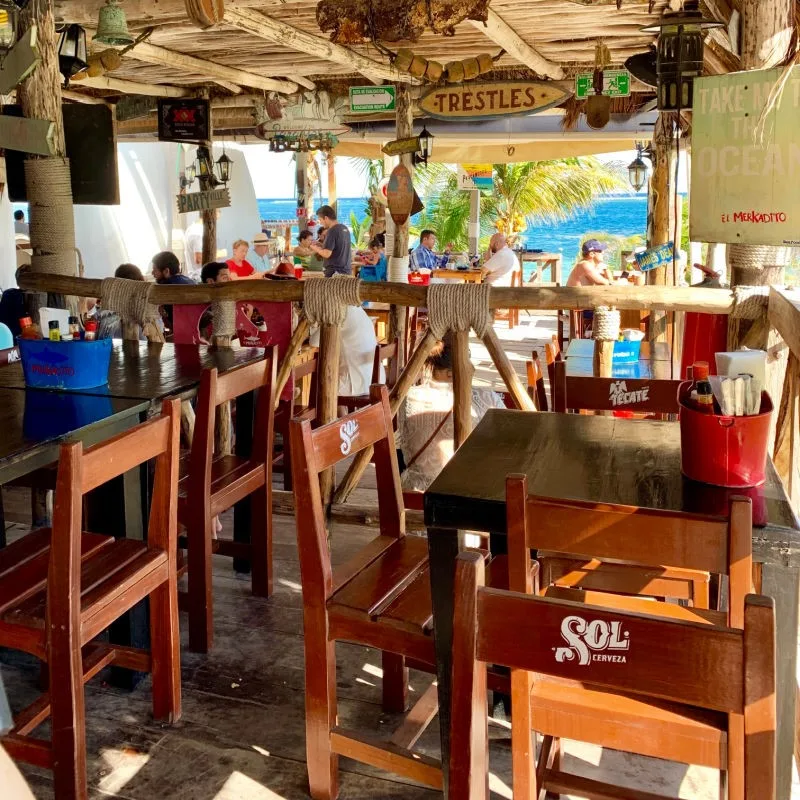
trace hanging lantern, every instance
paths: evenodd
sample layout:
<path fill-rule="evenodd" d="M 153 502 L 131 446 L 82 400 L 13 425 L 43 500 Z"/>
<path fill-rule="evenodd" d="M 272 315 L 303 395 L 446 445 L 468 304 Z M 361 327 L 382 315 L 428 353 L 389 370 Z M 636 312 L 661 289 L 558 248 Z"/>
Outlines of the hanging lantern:
<path fill-rule="evenodd" d="M 8 0 L 0 0 L 0 62 L 3 60 L 11 48 L 17 42 L 17 30 L 19 10 L 16 4 Z"/>
<path fill-rule="evenodd" d="M 651 151 L 649 146 L 645 147 L 641 142 L 636 142 L 637 154 L 636 158 L 629 164 L 628 169 L 629 181 L 633 189 L 638 192 L 644 187 L 647 181 L 649 170 L 642 156 L 651 157 Z"/>
<path fill-rule="evenodd" d="M 80 25 L 71 24 L 57 29 L 59 34 L 58 49 L 59 70 L 65 79 L 65 88 L 69 83 L 70 77 L 87 68 L 87 58 L 86 33 Z"/>
<path fill-rule="evenodd" d="M 134 37 L 129 33 L 126 17 L 122 8 L 117 4 L 117 0 L 106 0 L 106 5 L 101 8 L 99 12 L 97 30 L 93 40 L 107 45 L 126 46 L 134 43 Z"/>
<path fill-rule="evenodd" d="M 658 24 L 642 28 L 643 32 L 658 33 L 657 58 L 657 93 L 659 110 L 679 111 L 693 107 L 693 79 L 703 73 L 703 31 L 713 28 L 724 27 L 722 23 L 703 19 L 698 0 L 685 0 L 681 9 L 675 11 L 667 10 Z"/>
<path fill-rule="evenodd" d="M 427 168 L 428 160 L 432 157 L 433 143 L 434 136 L 424 126 L 418 137 L 419 149 L 413 155 L 413 165 L 424 164 Z"/>
<path fill-rule="evenodd" d="M 220 181 L 225 184 L 229 183 L 233 160 L 228 157 L 223 148 L 223 152 L 219 159 L 216 161 L 217 173 Z"/>

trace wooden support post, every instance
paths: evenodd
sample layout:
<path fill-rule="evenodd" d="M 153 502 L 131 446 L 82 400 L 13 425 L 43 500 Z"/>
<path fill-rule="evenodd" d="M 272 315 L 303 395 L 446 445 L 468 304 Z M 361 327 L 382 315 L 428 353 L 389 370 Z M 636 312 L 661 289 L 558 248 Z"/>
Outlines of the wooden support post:
<path fill-rule="evenodd" d="M 604 340 L 594 339 L 593 373 L 595 377 L 601 377 L 608 378 L 612 377 L 612 371 L 614 344 L 614 340 Z"/>
<path fill-rule="evenodd" d="M 323 324 L 320 331 L 319 372 L 318 394 L 319 400 L 319 421 L 322 426 L 336 419 L 337 415 L 338 385 L 339 381 L 338 370 L 340 356 L 341 336 L 341 330 L 337 325 Z M 333 468 L 320 473 L 320 488 L 323 503 L 328 507 L 332 497 L 335 477 Z"/>
<path fill-rule="evenodd" d="M 413 113 L 411 96 L 407 86 L 403 84 L 396 87 L 396 135 L 397 139 L 408 138 L 413 135 Z M 389 324 L 389 341 L 398 338 L 398 351 L 397 358 L 400 365 L 405 364 L 405 309 L 392 303 L 390 307 Z M 409 237 L 409 220 L 395 227 L 392 254 L 396 258 L 404 258 L 408 257 Z M 400 163 L 406 166 L 413 177 L 413 165 L 412 154 L 402 154 L 400 158 Z"/>
<path fill-rule="evenodd" d="M 479 255 L 480 227 L 480 190 L 474 189 L 470 191 L 470 214 L 468 226 L 469 251 L 471 255 Z"/>
<path fill-rule="evenodd" d="M 653 139 L 653 169 L 649 189 L 649 202 L 650 216 L 648 228 L 648 246 L 652 247 L 667 243 L 670 239 L 671 204 L 670 200 L 672 137 L 672 117 L 666 113 L 661 113 L 656 124 Z M 651 311 L 649 337 L 651 342 L 667 342 L 667 313 Z M 667 265 L 647 272 L 647 285 L 669 285 L 672 271 L 671 266 Z"/>
<path fill-rule="evenodd" d="M 336 156 L 332 153 L 326 154 L 327 176 L 327 193 L 328 203 L 336 213 L 337 210 L 337 200 L 336 173 L 335 164 L 336 166 Z"/>
<path fill-rule="evenodd" d="M 493 328 L 489 327 L 484 335 L 482 340 L 500 375 L 503 379 L 517 407 L 522 410 L 529 411 L 535 411 L 536 409 L 532 399 L 529 395 L 509 360 L 497 335 Z"/>
<path fill-rule="evenodd" d="M 392 415 L 396 416 L 401 404 L 405 399 L 410 389 L 418 380 L 428 357 L 437 343 L 436 338 L 429 329 L 414 351 L 398 379 L 390 394 L 390 406 Z M 372 457 L 373 447 L 368 447 L 358 453 L 351 464 L 336 491 L 333 502 L 337 504 L 345 502 L 356 487 Z"/>
<path fill-rule="evenodd" d="M 276 400 L 276 407 L 279 402 L 282 391 L 288 381 L 291 374 L 298 351 L 308 335 L 310 327 L 308 320 L 304 315 L 300 315 L 297 326 L 292 335 L 288 348 L 280 365 L 277 373 L 275 394 Z"/>
<path fill-rule="evenodd" d="M 298 234 L 307 228 L 307 224 L 309 217 L 309 205 L 312 199 L 307 194 L 307 160 L 303 153 L 297 153 L 295 160 L 296 167 L 295 172 L 296 179 L 297 215 Z"/>
<path fill-rule="evenodd" d="M 200 214 L 203 224 L 203 232 L 201 264 L 217 261 L 217 209 L 202 210 Z M 200 149 L 206 148 L 213 167 L 213 157 L 212 142 L 213 138 L 212 119 L 209 119 L 209 139 L 200 143 Z M 214 188 L 213 168 L 211 174 L 206 176 L 199 175 L 200 191 L 209 191 Z M 209 98 L 208 90 L 202 90 L 202 96 Z"/>
<path fill-rule="evenodd" d="M 469 355 L 469 330 L 452 332 L 453 366 L 453 387 L 454 443 L 455 449 L 459 448 L 470 434 L 472 429 L 472 379 L 474 370 Z"/>

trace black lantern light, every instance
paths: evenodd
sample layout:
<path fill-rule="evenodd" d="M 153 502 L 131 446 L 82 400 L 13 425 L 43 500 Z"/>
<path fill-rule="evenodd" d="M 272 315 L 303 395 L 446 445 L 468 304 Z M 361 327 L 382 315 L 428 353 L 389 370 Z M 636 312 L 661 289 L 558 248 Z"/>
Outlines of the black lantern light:
<path fill-rule="evenodd" d="M 0 64 L 17 40 L 17 36 L 19 9 L 17 5 L 9 0 L 0 0 Z"/>
<path fill-rule="evenodd" d="M 223 152 L 219 159 L 216 161 L 217 173 L 220 181 L 225 184 L 229 183 L 231 172 L 231 167 L 234 162 L 227 155 L 223 147 Z"/>
<path fill-rule="evenodd" d="M 432 158 L 433 142 L 434 137 L 424 126 L 418 137 L 419 145 L 418 151 L 414 153 L 412 161 L 415 165 L 420 164 L 427 166 L 429 158 Z"/>
<path fill-rule="evenodd" d="M 633 189 L 638 192 L 644 187 L 647 181 L 649 169 L 643 157 L 651 158 L 651 150 L 650 145 L 646 146 L 641 142 L 636 142 L 637 156 L 628 166 L 629 181 Z"/>
<path fill-rule="evenodd" d="M 657 81 L 658 109 L 677 111 L 691 108 L 693 101 L 693 80 L 703 73 L 703 32 L 712 28 L 723 27 L 722 23 L 703 19 L 698 0 L 685 0 L 678 11 L 666 10 L 658 24 L 646 27 L 641 31 L 659 34 L 657 49 Z"/>
<path fill-rule="evenodd" d="M 209 148 L 204 145 L 200 145 L 197 150 L 196 173 L 201 182 L 201 188 L 205 189 L 207 184 L 213 187 L 218 182 L 214 173 L 214 165 Z"/>
<path fill-rule="evenodd" d="M 196 168 L 194 162 L 186 166 L 183 172 L 181 172 L 179 180 L 180 182 L 180 188 L 182 192 L 191 187 L 196 178 Z"/>
<path fill-rule="evenodd" d="M 77 73 L 87 68 L 87 51 L 85 30 L 79 24 L 69 24 L 56 30 L 59 34 L 58 49 L 59 69 L 65 80 L 64 87 L 68 86 L 70 78 Z"/>

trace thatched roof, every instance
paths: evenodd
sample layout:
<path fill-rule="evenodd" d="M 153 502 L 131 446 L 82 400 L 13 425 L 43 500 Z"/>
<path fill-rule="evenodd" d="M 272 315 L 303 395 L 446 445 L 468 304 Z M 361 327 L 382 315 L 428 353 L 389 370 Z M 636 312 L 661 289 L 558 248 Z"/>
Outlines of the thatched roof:
<path fill-rule="evenodd" d="M 119 68 L 105 74 L 113 81 L 74 82 L 68 96 L 72 101 L 81 95 L 112 101 L 123 93 L 158 94 L 158 87 L 209 87 L 214 97 L 227 98 L 228 108 L 216 110 L 215 127 L 217 131 L 246 128 L 253 122 L 252 101 L 238 102 L 235 96 L 325 88 L 334 94 L 346 92 L 348 85 L 400 80 L 414 82 L 407 74 L 398 74 L 385 50 L 371 43 L 342 46 L 332 45 L 316 22 L 316 0 L 225 0 L 225 21 L 204 31 L 189 22 L 184 0 L 121 0 L 132 34 L 137 35 L 152 29 L 144 42 L 126 53 Z M 641 32 L 642 27 L 658 19 L 668 0 L 623 0 L 618 10 L 616 0 L 601 0 L 589 6 L 575 0 L 491 0 L 488 26 L 470 20 L 459 23 L 451 37 L 425 32 L 416 43 L 390 43 L 389 50 L 408 45 L 419 56 L 443 62 L 473 57 L 486 53 L 496 57 L 495 72 L 486 76 L 560 80 L 563 88 L 570 88 L 575 73 L 593 68 L 596 42 L 601 41 L 609 48 L 612 66 L 620 66 L 628 56 L 648 50 L 655 36 Z M 58 21 L 77 22 L 92 30 L 104 0 L 55 0 Z M 707 69 L 713 73 L 736 66 L 724 31 L 709 42 Z M 709 16 L 729 15 L 740 0 L 710 0 L 705 5 Z M 143 122 L 120 126 L 121 134 L 144 132 Z M 180 60 L 186 55 L 199 60 L 186 64 Z M 128 87 L 125 81 L 136 82 L 139 86 Z"/>

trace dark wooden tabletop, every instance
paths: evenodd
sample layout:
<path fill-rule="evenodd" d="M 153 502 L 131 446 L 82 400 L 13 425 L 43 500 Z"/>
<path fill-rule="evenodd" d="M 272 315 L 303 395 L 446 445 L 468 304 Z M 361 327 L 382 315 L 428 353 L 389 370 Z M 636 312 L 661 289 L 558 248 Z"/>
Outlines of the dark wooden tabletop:
<path fill-rule="evenodd" d="M 264 351 L 259 348 L 226 348 L 214 349 L 206 346 L 165 344 L 115 340 L 112 352 L 107 385 L 79 391 L 80 394 L 149 400 L 156 404 L 166 397 L 182 397 L 195 393 L 204 369 L 212 367 L 225 371 L 263 357 Z M 0 388 L 25 389 L 22 365 L 19 362 L 0 367 Z"/>
<path fill-rule="evenodd" d="M 752 497 L 754 526 L 785 530 L 791 539 L 797 538 L 793 530 L 800 527 L 779 478 L 769 461 L 766 484 L 756 488 L 732 490 L 696 483 L 683 477 L 680 470 L 680 432 L 678 423 L 570 414 L 534 413 L 491 408 L 424 495 L 425 521 L 427 526 L 505 533 L 505 477 L 513 472 L 527 474 L 529 493 L 543 496 L 723 515 L 732 494 Z"/>
<path fill-rule="evenodd" d="M 613 361 L 611 378 L 646 378 L 671 379 L 671 363 L 669 345 L 663 342 L 656 342 L 652 352 L 649 342 L 641 342 L 640 360 L 631 362 Z M 574 376 L 592 376 L 593 372 L 594 340 L 588 339 L 573 339 L 569 344 L 565 355 L 567 366 L 567 375 Z"/>
<path fill-rule="evenodd" d="M 4 483 L 39 466 L 49 463 L 57 457 L 57 444 L 70 438 L 79 438 L 89 442 L 102 438 L 101 432 L 110 427 L 126 427 L 137 423 L 149 406 L 148 401 L 71 393 L 55 392 L 33 389 L 22 391 L 14 389 L 0 389 L 0 483 Z M 31 460 L 37 462 L 32 465 L 23 463 Z"/>

